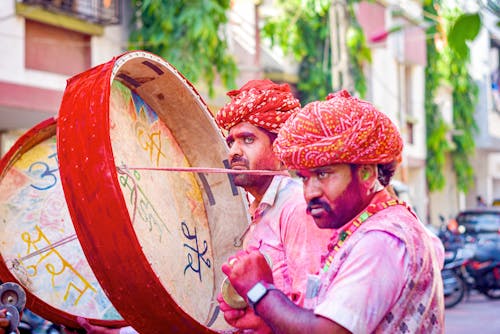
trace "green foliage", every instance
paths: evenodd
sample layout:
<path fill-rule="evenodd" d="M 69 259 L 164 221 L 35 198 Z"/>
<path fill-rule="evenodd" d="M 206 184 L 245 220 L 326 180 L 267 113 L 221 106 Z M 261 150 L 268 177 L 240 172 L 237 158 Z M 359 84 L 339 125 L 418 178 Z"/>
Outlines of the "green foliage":
<path fill-rule="evenodd" d="M 480 30 L 481 24 L 481 20 L 478 13 L 473 14 L 461 14 L 454 22 L 448 34 L 448 40 L 449 46 L 453 49 L 457 56 L 464 59 L 468 59 L 469 55 L 469 49 L 466 43 L 475 39 L 478 34 Z"/>
<path fill-rule="evenodd" d="M 466 45 L 465 39 L 473 38 L 478 34 L 474 32 L 476 26 L 472 27 L 470 32 L 460 32 L 464 24 L 457 21 L 466 22 L 477 21 L 461 14 L 457 9 L 442 8 L 440 13 L 446 26 L 441 29 L 448 32 L 448 39 L 449 46 L 438 52 L 433 40 L 428 40 L 427 45 L 428 65 L 426 69 L 426 99 L 425 103 L 426 115 L 427 143 L 427 155 L 426 174 L 429 191 L 443 190 L 445 183 L 443 172 L 446 154 L 450 153 L 453 169 L 456 174 L 458 189 L 466 193 L 473 183 L 474 171 L 469 159 L 475 150 L 474 134 L 478 131 L 474 116 L 478 93 L 478 88 L 468 72 L 469 52 L 464 53 L 459 45 Z M 450 144 L 447 138 L 448 129 L 437 107 L 433 101 L 438 87 L 445 82 L 452 87 L 453 111 L 453 134 Z M 431 4 L 424 7 L 425 11 L 434 15 L 438 15 L 434 8 L 434 4 L 440 4 L 440 1 L 436 0 Z M 433 35 L 438 32 L 434 24 L 427 32 Z"/>
<path fill-rule="evenodd" d="M 446 180 L 443 171 L 446 160 L 446 154 L 451 148 L 446 138 L 449 128 L 441 116 L 437 107 L 434 103 L 433 105 L 426 114 L 427 129 L 429 132 L 427 139 L 427 147 L 428 153 L 426 163 L 426 175 L 429 191 L 431 192 L 443 189 L 446 183 Z"/>
<path fill-rule="evenodd" d="M 469 40 L 475 38 L 479 29 L 480 22 L 479 17 L 463 14 L 457 9 L 451 9 L 443 13 L 449 22 L 454 22 L 448 34 L 448 40 L 450 48 L 446 49 L 446 55 L 448 59 L 449 81 L 453 89 L 453 119 L 455 134 L 452 138 L 455 148 L 451 153 L 453 168 L 457 178 L 457 185 L 459 190 L 463 192 L 467 192 L 473 184 L 474 178 L 474 171 L 470 161 L 471 156 L 475 153 L 475 143 L 474 136 L 478 130 L 474 117 L 475 110 L 478 98 L 478 87 L 468 72 L 469 52 L 464 52 L 461 46 L 457 48 L 457 45 L 466 45 L 465 39 Z M 470 24 L 469 32 L 456 32 L 464 29 L 464 24 Z M 458 42 L 452 39 L 458 39 Z"/>
<path fill-rule="evenodd" d="M 286 0 L 277 2 L 284 14 L 269 19 L 263 27 L 263 36 L 269 38 L 272 44 L 280 46 L 284 53 L 293 55 L 299 63 L 299 80 L 297 86 L 302 103 L 323 99 L 331 90 L 329 35 L 328 12 L 330 1 L 298 0 Z"/>
<path fill-rule="evenodd" d="M 436 92 L 446 76 L 443 72 L 447 68 L 441 62 L 440 56 L 435 47 L 433 39 L 427 39 L 427 66 L 425 70 L 426 79 L 425 82 L 425 105 L 426 131 L 427 135 L 426 142 L 427 149 L 426 168 L 426 175 L 428 190 L 431 192 L 441 190 L 445 187 L 446 181 L 444 174 L 444 170 L 446 159 L 446 155 L 451 149 L 447 139 L 447 135 L 449 128 L 446 124 L 438 107 L 435 102 Z M 424 6 L 424 10 L 431 14 L 436 15 L 436 13 L 432 3 Z M 428 32 L 433 35 L 437 33 L 436 25 L 431 25 Z"/>
<path fill-rule="evenodd" d="M 368 48 L 363 30 L 355 18 L 355 15 L 351 4 L 349 7 L 350 21 L 350 25 L 347 31 L 346 39 L 350 62 L 350 72 L 352 76 L 355 90 L 359 93 L 361 97 L 365 97 L 367 89 L 366 80 L 363 71 L 364 63 L 371 63 L 372 60 L 371 55 L 371 50 Z"/>
<path fill-rule="evenodd" d="M 457 147 L 451 154 L 453 164 L 457 179 L 458 188 L 463 192 L 467 192 L 470 187 L 473 186 L 474 176 L 474 171 L 470 162 L 470 157 L 475 153 L 475 143 L 474 136 L 478 130 L 474 117 L 474 113 L 478 98 L 478 88 L 468 72 L 467 67 L 462 55 L 454 54 L 455 63 L 452 67 L 452 77 L 454 77 L 453 84 L 453 110 L 454 124 L 457 134 L 453 136 L 453 141 Z"/>
<path fill-rule="evenodd" d="M 282 10 L 282 14 L 269 19 L 263 27 L 263 36 L 269 38 L 272 44 L 280 46 L 284 53 L 293 55 L 299 63 L 299 81 L 297 86 L 302 104 L 315 100 L 321 100 L 336 87 L 332 87 L 331 78 L 331 43 L 329 34 L 330 25 L 328 16 L 331 0 L 282 0 L 275 3 Z M 352 4 L 359 1 L 348 1 L 350 13 L 350 24 L 347 37 L 347 44 L 350 61 L 350 72 L 354 79 L 356 91 L 363 97 L 366 92 L 366 83 L 362 68 L 364 62 L 371 61 L 371 55 L 360 27 L 352 13 Z"/>
<path fill-rule="evenodd" d="M 214 95 L 213 84 L 218 74 L 226 88 L 235 88 L 235 80 L 237 73 L 236 61 L 227 53 L 227 44 L 222 27 L 227 21 L 227 13 L 231 0 L 192 0 L 188 1 L 174 0 L 169 1 L 157 0 L 132 0 L 132 6 L 134 11 L 131 32 L 129 39 L 129 48 L 146 50 L 163 57 L 178 69 L 189 80 L 195 83 L 202 80 L 208 84 L 209 94 Z"/>

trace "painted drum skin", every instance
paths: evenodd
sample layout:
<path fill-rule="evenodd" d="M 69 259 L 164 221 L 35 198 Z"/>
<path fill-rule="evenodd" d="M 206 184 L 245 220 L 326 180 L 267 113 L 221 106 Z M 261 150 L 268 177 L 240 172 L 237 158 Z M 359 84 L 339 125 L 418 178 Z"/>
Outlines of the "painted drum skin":
<path fill-rule="evenodd" d="M 1 234 L 0 252 L 2 259 L 0 263 L 0 279 L 4 282 L 16 282 L 22 286 L 27 296 L 26 308 L 53 322 L 77 328 L 76 316 L 88 318 L 92 323 L 112 327 L 121 326 L 125 323 L 105 294 L 86 259 L 74 229 L 67 207 L 60 180 L 56 147 L 56 119 L 50 118 L 37 125 L 20 137 L 0 162 L 0 236 Z"/>
<path fill-rule="evenodd" d="M 248 224 L 247 203 L 226 174 L 161 171 L 168 167 L 207 167 L 224 168 L 227 164 L 227 146 L 207 107 L 192 85 L 165 60 L 146 52 L 133 51 L 71 78 L 65 91 L 58 120 L 58 151 L 62 185 L 79 240 L 91 266 L 101 285 L 123 318 L 141 333 L 204 333 L 223 332 L 230 329 L 218 308 L 216 300 L 224 276 L 220 268 L 227 258 L 239 250 L 241 236 Z"/>

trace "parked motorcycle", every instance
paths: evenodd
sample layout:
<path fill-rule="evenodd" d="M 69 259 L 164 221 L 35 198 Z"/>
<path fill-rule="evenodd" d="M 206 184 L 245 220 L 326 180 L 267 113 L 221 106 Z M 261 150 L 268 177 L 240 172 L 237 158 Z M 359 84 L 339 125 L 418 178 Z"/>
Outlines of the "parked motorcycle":
<path fill-rule="evenodd" d="M 473 257 L 466 261 L 462 274 L 469 289 L 474 289 L 491 299 L 500 299 L 500 249 L 495 241 L 490 243 L 478 244 L 475 250 Z"/>
<path fill-rule="evenodd" d="M 458 248 L 454 249 L 448 250 L 445 253 L 445 262 L 441 273 L 443 281 L 443 285 L 445 308 L 450 308 L 461 302 L 466 292 L 467 286 L 462 273 L 462 269 L 469 257 L 462 248 Z"/>

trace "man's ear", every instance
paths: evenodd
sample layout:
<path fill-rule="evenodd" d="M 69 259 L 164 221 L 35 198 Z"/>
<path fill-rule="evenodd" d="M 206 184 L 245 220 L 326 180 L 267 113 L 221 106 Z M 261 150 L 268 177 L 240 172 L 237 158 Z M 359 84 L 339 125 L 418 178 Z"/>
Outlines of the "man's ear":
<path fill-rule="evenodd" d="M 375 181 L 377 179 L 378 175 L 377 165 L 373 164 L 369 164 L 365 165 L 360 165 L 358 169 L 358 176 L 361 183 L 365 183 L 370 188 Z"/>
<path fill-rule="evenodd" d="M 286 166 L 285 165 L 282 161 L 279 161 L 279 170 L 286 170 Z"/>

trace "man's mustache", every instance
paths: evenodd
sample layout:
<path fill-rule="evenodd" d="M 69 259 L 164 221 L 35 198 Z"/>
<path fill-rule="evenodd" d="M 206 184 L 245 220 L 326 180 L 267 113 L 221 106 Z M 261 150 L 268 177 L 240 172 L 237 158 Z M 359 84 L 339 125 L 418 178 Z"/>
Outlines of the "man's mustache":
<path fill-rule="evenodd" d="M 231 166 L 235 164 L 241 165 L 248 166 L 248 161 L 244 158 L 240 156 L 234 156 L 231 160 L 230 162 Z"/>
<path fill-rule="evenodd" d="M 309 200 L 306 211 L 309 214 L 311 214 L 312 207 L 315 206 L 321 206 L 325 211 L 329 213 L 332 212 L 332 209 L 328 203 L 318 198 L 313 198 L 310 202 Z"/>

